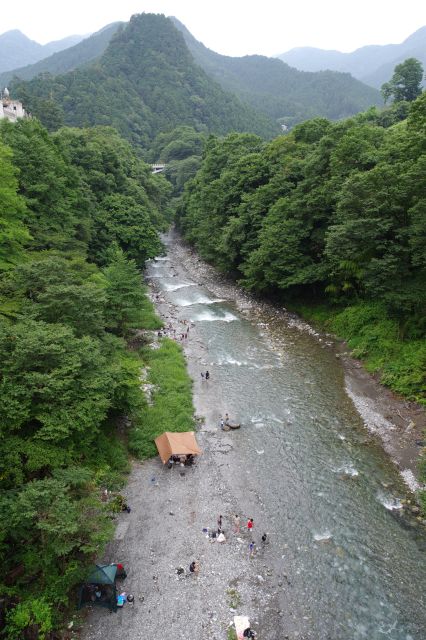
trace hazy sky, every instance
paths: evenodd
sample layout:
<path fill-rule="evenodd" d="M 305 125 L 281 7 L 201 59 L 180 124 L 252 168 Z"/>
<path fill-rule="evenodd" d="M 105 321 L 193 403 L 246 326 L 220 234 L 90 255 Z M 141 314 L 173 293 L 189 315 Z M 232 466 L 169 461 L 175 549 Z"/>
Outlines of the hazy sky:
<path fill-rule="evenodd" d="M 109 23 L 120 20 L 127 21 L 133 13 L 150 12 L 176 16 L 198 40 L 219 53 L 235 56 L 257 53 L 265 55 L 275 55 L 297 46 L 312 46 L 349 51 L 367 44 L 399 43 L 420 27 L 426 25 L 426 0 L 325 0 L 200 0 L 119 0 L 113 3 L 106 0 L 20 0 L 16 2 L 2 2 L 0 14 L 0 33 L 13 29 L 18 29 L 37 42 L 44 43 L 73 34 L 84 34 L 96 31 Z"/>

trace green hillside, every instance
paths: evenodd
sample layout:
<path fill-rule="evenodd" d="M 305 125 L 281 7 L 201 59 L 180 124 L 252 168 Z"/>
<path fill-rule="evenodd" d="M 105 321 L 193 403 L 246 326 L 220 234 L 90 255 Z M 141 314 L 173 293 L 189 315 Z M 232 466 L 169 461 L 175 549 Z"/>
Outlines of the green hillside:
<path fill-rule="evenodd" d="M 382 104 L 379 92 L 357 80 L 348 74 L 330 71 L 313 72 L 302 72 L 289 66 L 280 60 L 257 55 L 246 56 L 237 58 L 221 55 L 210 50 L 196 40 L 180 22 L 173 17 L 174 22 L 183 34 L 188 47 L 197 63 L 210 75 L 218 81 L 224 89 L 235 92 L 242 99 L 274 119 L 280 119 L 288 125 L 311 117 L 322 116 L 332 119 L 338 119 L 351 116 L 373 105 Z"/>
<path fill-rule="evenodd" d="M 78 126 L 112 125 L 137 147 L 146 149 L 159 132 L 172 130 L 179 125 L 190 125 L 201 131 L 224 134 L 230 131 L 251 131 L 266 138 L 278 134 L 278 127 L 269 118 L 243 103 L 233 95 L 226 92 L 195 64 L 182 36 L 170 20 L 163 15 L 141 14 L 132 17 L 129 23 L 113 37 L 107 49 L 97 63 L 57 77 L 44 74 L 27 83 L 17 81 L 12 86 L 15 95 L 19 96 L 30 111 L 52 131 L 63 124 Z"/>

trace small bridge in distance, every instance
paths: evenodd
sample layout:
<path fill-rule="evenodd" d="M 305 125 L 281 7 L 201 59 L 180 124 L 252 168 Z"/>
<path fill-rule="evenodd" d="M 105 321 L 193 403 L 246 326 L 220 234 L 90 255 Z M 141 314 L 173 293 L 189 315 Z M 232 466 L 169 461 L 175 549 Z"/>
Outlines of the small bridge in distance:
<path fill-rule="evenodd" d="M 151 170 L 153 174 L 159 173 L 164 171 L 166 167 L 166 164 L 157 163 L 155 164 L 151 164 Z"/>

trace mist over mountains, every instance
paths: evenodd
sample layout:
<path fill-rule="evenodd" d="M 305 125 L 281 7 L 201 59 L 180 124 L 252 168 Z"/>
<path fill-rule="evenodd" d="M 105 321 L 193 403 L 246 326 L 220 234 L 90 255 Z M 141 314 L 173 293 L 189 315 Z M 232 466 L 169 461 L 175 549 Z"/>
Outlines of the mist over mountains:
<path fill-rule="evenodd" d="M 97 32 L 80 40 L 76 43 L 45 57 L 37 62 L 18 68 L 7 71 L 0 74 L 0 86 L 9 84 L 10 80 L 15 76 L 25 80 L 29 80 L 41 73 L 49 73 L 53 75 L 59 75 L 88 64 L 98 58 L 105 50 L 114 34 L 122 23 L 118 22 L 106 26 Z"/>
<path fill-rule="evenodd" d="M 395 66 L 408 58 L 414 57 L 420 61 L 426 69 L 426 25 L 409 36 L 401 44 L 373 45 L 361 47 L 350 53 L 345 53 L 334 50 L 327 50 L 311 47 L 305 47 L 295 48 L 277 56 L 278 58 L 300 70 L 311 71 L 331 70 L 350 73 L 355 77 L 369 85 L 378 88 L 391 77 Z"/>
<path fill-rule="evenodd" d="M 49 56 L 54 53 L 68 48 L 82 41 L 87 36 L 76 35 L 72 35 L 65 38 L 42 45 L 30 39 L 20 31 L 16 29 L 8 31 L 0 35 L 0 72 L 16 69 L 25 65 L 32 64 Z"/>

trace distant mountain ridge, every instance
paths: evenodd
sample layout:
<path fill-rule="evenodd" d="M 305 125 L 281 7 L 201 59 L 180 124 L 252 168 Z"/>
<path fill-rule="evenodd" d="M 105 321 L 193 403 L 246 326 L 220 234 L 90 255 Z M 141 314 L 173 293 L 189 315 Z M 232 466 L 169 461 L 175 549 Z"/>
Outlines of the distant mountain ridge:
<path fill-rule="evenodd" d="M 50 42 L 45 45 L 42 45 L 30 39 L 19 30 L 15 29 L 6 32 L 0 35 L 0 72 L 4 72 L 37 62 L 42 59 L 47 57 L 54 53 L 75 45 L 87 36 L 73 35 L 69 36 L 60 40 Z"/>
<path fill-rule="evenodd" d="M 15 75 L 24 80 L 30 80 L 41 73 L 50 73 L 53 75 L 59 75 L 90 63 L 103 54 L 112 37 L 123 23 L 119 22 L 115 22 L 102 28 L 102 29 L 88 37 L 83 39 L 77 43 L 54 53 L 48 57 L 44 58 L 33 64 L 11 70 L 0 74 L 0 86 L 6 86 Z"/>
<path fill-rule="evenodd" d="M 312 71 L 331 70 L 350 73 L 356 78 L 373 87 L 380 88 L 383 83 L 389 80 L 392 75 L 395 66 L 409 57 L 414 57 L 421 61 L 426 69 L 426 26 L 419 29 L 408 37 L 401 44 L 375 45 L 370 45 L 359 48 L 352 52 L 346 53 L 334 50 L 327 50 L 311 47 L 294 48 L 276 57 L 302 71 Z"/>
<path fill-rule="evenodd" d="M 210 50 L 194 38 L 184 25 L 175 18 L 171 18 L 184 37 L 187 45 L 197 63 L 221 84 L 224 89 L 234 92 L 242 99 L 269 116 L 290 124 L 316 116 L 322 116 L 332 119 L 346 118 L 375 104 L 382 104 L 381 98 L 377 91 L 355 79 L 348 74 L 330 71 L 313 73 L 302 72 L 277 59 L 258 55 L 250 55 L 242 57 L 231 57 L 222 55 Z"/>

